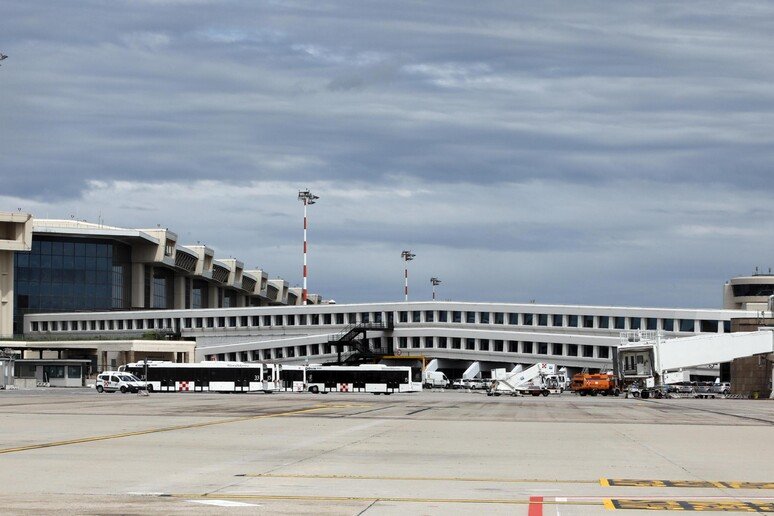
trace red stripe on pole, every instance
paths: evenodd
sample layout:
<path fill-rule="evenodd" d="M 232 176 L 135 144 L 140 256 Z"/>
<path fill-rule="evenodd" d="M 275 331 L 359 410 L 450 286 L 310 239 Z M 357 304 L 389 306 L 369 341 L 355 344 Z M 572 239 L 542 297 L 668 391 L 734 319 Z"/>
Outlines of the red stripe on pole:
<path fill-rule="evenodd" d="M 307 229 L 307 219 L 308 218 L 304 217 L 304 229 Z"/>
<path fill-rule="evenodd" d="M 304 289 L 302 291 L 302 300 L 306 305 L 307 297 L 307 291 L 308 290 Z"/>
<path fill-rule="evenodd" d="M 305 240 L 303 244 L 303 250 L 305 254 L 307 251 L 307 241 Z"/>
<path fill-rule="evenodd" d="M 542 516 L 543 512 L 543 497 L 538 496 L 534 496 L 529 498 L 528 516 Z"/>
<path fill-rule="evenodd" d="M 306 277 L 307 277 L 307 267 L 305 264 L 303 267 L 303 276 Z"/>

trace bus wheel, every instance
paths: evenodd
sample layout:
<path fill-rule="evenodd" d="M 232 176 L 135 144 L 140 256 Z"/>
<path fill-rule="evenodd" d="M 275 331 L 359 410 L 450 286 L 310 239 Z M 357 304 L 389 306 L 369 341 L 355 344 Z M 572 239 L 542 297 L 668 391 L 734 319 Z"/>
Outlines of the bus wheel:
<path fill-rule="evenodd" d="M 152 385 L 148 384 L 146 387 L 147 392 L 153 392 L 154 389 Z"/>
<path fill-rule="evenodd" d="M 319 390 L 317 386 L 313 386 L 309 388 L 309 392 L 313 393 L 314 394 L 318 394 L 319 392 Z"/>
<path fill-rule="evenodd" d="M 606 396 L 608 395 L 608 391 L 606 389 L 605 391 L 601 391 L 602 396 Z"/>
<path fill-rule="evenodd" d="M 97 385 L 96 387 L 96 391 L 99 393 L 103 393 L 104 391 L 104 389 L 102 385 Z"/>
<path fill-rule="evenodd" d="M 580 391 L 579 390 L 579 394 L 582 396 L 586 396 L 587 394 L 588 393 L 584 390 Z"/>
<path fill-rule="evenodd" d="M 590 393 L 591 396 L 597 396 L 597 394 L 598 394 L 596 390 L 592 390 Z"/>
<path fill-rule="evenodd" d="M 542 391 L 542 393 L 544 397 L 549 395 L 551 393 L 547 390 Z"/>

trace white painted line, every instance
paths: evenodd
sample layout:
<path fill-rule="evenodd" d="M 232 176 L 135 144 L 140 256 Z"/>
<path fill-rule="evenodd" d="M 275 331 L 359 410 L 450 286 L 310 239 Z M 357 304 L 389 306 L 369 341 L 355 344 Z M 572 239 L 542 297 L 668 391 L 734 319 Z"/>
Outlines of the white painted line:
<path fill-rule="evenodd" d="M 557 497 L 556 496 L 555 501 L 560 502 L 566 502 L 569 500 L 565 497 Z"/>
<path fill-rule="evenodd" d="M 236 501 L 224 500 L 185 500 L 191 503 L 196 503 L 213 506 L 224 507 L 259 507 L 262 505 Z"/>

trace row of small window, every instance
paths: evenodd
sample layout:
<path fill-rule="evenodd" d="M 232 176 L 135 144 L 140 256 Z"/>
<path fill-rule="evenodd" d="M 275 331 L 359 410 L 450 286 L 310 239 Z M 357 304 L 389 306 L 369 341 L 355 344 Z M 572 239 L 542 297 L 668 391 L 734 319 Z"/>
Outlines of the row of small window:
<path fill-rule="evenodd" d="M 593 329 L 637 330 L 641 329 L 691 333 L 718 333 L 721 329 L 725 333 L 730 332 L 730 321 L 632 317 L 531 314 L 507 313 L 497 312 L 490 318 L 490 312 L 434 311 L 400 311 L 398 315 L 398 322 L 408 323 L 410 313 L 412 323 L 432 322 L 447 323 L 460 323 L 464 320 L 466 324 L 505 324 L 506 319 L 509 325 L 548 327 L 579 327 Z M 173 323 L 157 325 L 154 321 L 174 321 L 177 329 L 296 326 L 340 325 L 373 322 L 380 323 L 386 318 L 393 319 L 393 313 L 369 312 L 360 313 L 286 314 L 255 316 L 205 317 L 189 317 L 170 319 L 139 319 L 98 321 L 100 330 L 121 330 L 165 328 L 171 328 Z M 73 330 L 84 329 L 74 325 Z M 33 331 L 39 331 L 34 329 L 37 322 L 33 322 Z"/>
<path fill-rule="evenodd" d="M 402 349 L 433 348 L 478 351 L 486 351 L 557 356 L 567 356 L 610 359 L 610 348 L 606 346 L 583 345 L 571 344 L 522 341 L 512 341 L 451 337 L 437 337 L 428 336 L 424 337 L 398 337 L 398 347 Z M 594 348 L 598 349 L 597 355 L 594 354 Z"/>
<path fill-rule="evenodd" d="M 688 332 L 717 333 L 721 327 L 726 332 L 730 332 L 730 321 L 659 318 L 626 317 L 622 316 L 602 316 L 567 314 L 545 314 L 461 311 L 401 311 L 399 315 L 399 322 L 409 322 L 409 316 L 412 323 L 432 322 L 478 324 L 513 325 L 530 326 L 583 328 L 594 329 L 637 330 L 641 329 Z"/>
<path fill-rule="evenodd" d="M 398 348 L 403 349 L 433 349 L 431 348 L 511 353 L 606 359 L 611 358 L 611 348 L 606 346 L 583 345 L 569 344 L 479 339 L 469 339 L 438 337 L 399 337 L 398 342 Z M 336 348 L 330 344 L 314 344 L 307 346 L 293 346 L 268 349 L 206 355 L 206 360 L 258 361 L 319 355 L 337 353 Z M 374 346 L 385 345 L 380 339 L 372 339 Z M 342 346 L 342 353 L 354 349 L 347 346 Z"/>

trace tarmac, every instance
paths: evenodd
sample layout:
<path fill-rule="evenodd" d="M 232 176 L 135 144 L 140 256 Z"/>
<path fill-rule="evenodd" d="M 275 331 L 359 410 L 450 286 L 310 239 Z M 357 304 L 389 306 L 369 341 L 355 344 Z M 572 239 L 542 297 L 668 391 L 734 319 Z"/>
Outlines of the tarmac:
<path fill-rule="evenodd" d="M 545 397 L 488 397 L 479 392 L 437 391 L 387 396 L 351 394 L 152 394 L 146 397 L 129 394 L 99 394 L 89 389 L 43 389 L 0 392 L 0 512 L 7 514 L 288 514 L 375 515 L 522 514 L 527 516 L 618 513 L 647 514 L 654 510 L 774 512 L 774 401 L 764 400 L 646 400 L 605 397 L 580 397 L 567 393 Z"/>

